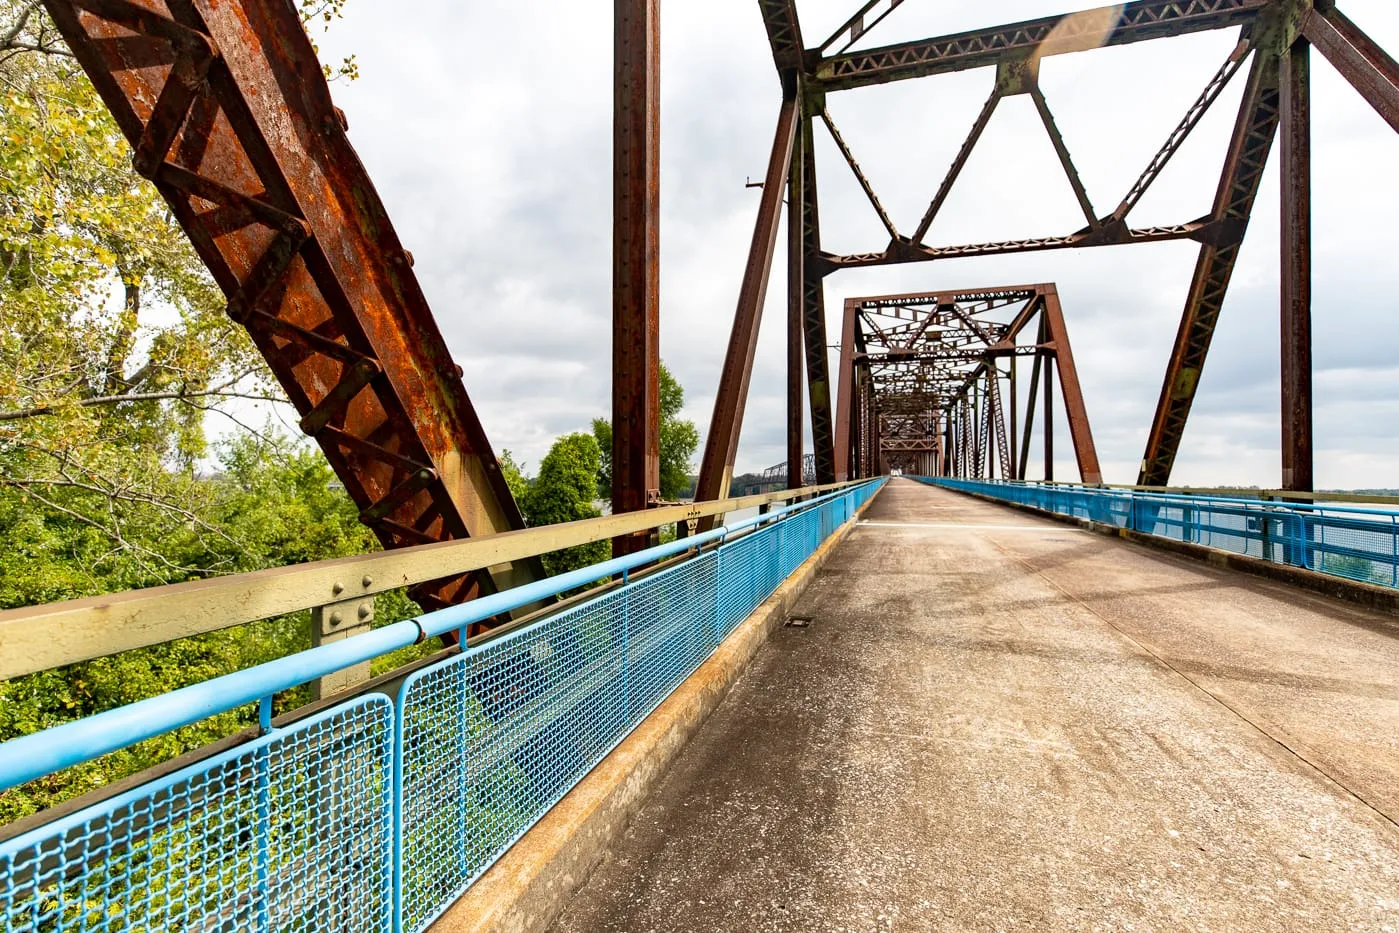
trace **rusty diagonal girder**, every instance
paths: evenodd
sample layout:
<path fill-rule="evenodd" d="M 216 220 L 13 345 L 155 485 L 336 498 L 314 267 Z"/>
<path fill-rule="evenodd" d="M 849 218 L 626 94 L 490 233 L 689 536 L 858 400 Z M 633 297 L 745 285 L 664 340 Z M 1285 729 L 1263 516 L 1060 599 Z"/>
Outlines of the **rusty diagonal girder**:
<path fill-rule="evenodd" d="M 316 439 L 367 523 L 386 548 L 520 529 L 522 520 L 411 267 L 412 261 L 346 136 L 345 118 L 333 105 L 314 50 L 291 3 L 226 3 L 209 0 L 45 0 L 48 11 L 132 146 L 136 171 L 154 182 L 228 299 L 228 313 L 248 331 L 301 417 L 301 429 Z M 416 589 L 413 596 L 426 608 L 436 608 L 543 575 L 537 560 L 487 573 L 444 580 Z"/>
<path fill-rule="evenodd" d="M 1333 6 L 1335 0 L 1143 0 L 930 39 L 852 52 L 847 50 L 899 4 L 890 3 L 868 22 L 878 0 L 867 0 L 822 46 L 802 52 L 794 0 L 759 0 L 775 56 L 788 94 L 796 83 L 802 103 L 800 141 L 793 159 L 793 204 L 802 220 L 801 255 L 790 260 L 802 286 L 793 288 L 792 300 L 801 304 L 818 476 L 823 482 L 835 478 L 829 467 L 844 453 L 829 454 L 828 416 L 817 403 L 829 397 L 823 354 L 814 351 L 825 338 L 821 280 L 835 270 L 934 260 L 1188 239 L 1201 243 L 1201 251 L 1138 481 L 1163 486 L 1168 479 L 1278 122 L 1278 72 L 1280 59 L 1294 43 L 1311 41 L 1392 126 L 1399 130 L 1399 65 Z M 1242 37 L 1112 213 L 1097 215 L 1038 83 L 1039 63 L 1044 57 L 1237 26 L 1243 27 Z M 825 106 L 831 92 L 994 65 L 995 86 L 912 237 L 901 237 Z M 928 246 L 923 241 L 1003 96 L 1030 95 L 1085 218 L 1085 228 L 1064 235 L 951 246 Z M 1128 217 L 1230 82 L 1251 58 L 1251 72 L 1213 209 L 1207 216 L 1167 226 L 1132 228 Z M 820 117 L 891 239 L 882 251 L 839 255 L 822 251 L 816 214 L 815 169 L 810 147 L 812 121 Z M 1310 368 L 1308 338 L 1297 350 L 1293 372 Z M 1300 374 L 1285 390 L 1284 406 L 1306 389 Z M 1287 275 L 1309 278 L 1309 263 L 1300 262 Z M 837 419 L 835 448 L 849 441 Z M 842 333 L 842 354 L 859 335 Z M 1293 289 L 1299 303 L 1309 305 L 1309 292 Z M 1310 438 L 1296 442 L 1310 459 Z M 1294 211 L 1298 223 L 1309 223 L 1309 213 Z M 1291 186 L 1304 192 L 1306 178 Z M 1306 81 L 1303 67 L 1292 80 Z M 1291 193 L 1289 204 L 1305 194 Z"/>

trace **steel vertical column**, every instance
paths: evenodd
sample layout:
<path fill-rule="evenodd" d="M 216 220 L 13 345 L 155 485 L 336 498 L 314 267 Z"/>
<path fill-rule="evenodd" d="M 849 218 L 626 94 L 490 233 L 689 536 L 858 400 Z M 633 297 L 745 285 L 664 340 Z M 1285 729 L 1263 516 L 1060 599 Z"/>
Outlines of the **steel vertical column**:
<path fill-rule="evenodd" d="M 1009 415 L 1010 462 L 1008 466 L 1007 478 L 1013 480 L 1019 478 L 1018 463 L 1018 407 L 1017 382 L 1018 358 L 1012 355 L 1009 359 Z"/>
<path fill-rule="evenodd" d="M 821 253 L 818 191 L 816 179 L 813 115 L 807 111 L 802 120 L 802 192 L 803 275 L 802 312 L 808 392 L 817 483 L 824 484 L 834 482 L 835 472 L 829 369 L 827 356 L 824 295 L 824 272 L 818 261 Z"/>
<path fill-rule="evenodd" d="M 1047 352 L 1044 359 L 1043 376 L 1044 381 L 1043 420 L 1045 471 L 1045 482 L 1053 482 L 1054 438 L 1053 395 L 1053 376 L 1055 365 L 1055 356 Z"/>
<path fill-rule="evenodd" d="M 854 402 L 855 380 L 856 375 L 854 365 L 856 317 L 858 310 L 858 301 L 846 300 L 843 313 L 839 364 L 837 374 L 837 402 L 834 415 L 834 460 L 836 481 L 845 481 L 851 477 L 851 421 Z"/>
<path fill-rule="evenodd" d="M 1044 350 L 1039 350 L 1034 355 L 1026 407 L 1026 415 L 1018 467 L 1017 479 L 1024 481 L 1026 477 L 1030 451 L 1042 368 L 1045 355 Z M 1044 345 L 1046 338 L 1046 326 L 1042 316 L 1038 331 L 1037 344 Z"/>
<path fill-rule="evenodd" d="M 1292 491 L 1313 490 L 1311 303 L 1311 192 L 1309 75 L 1310 43 L 1301 37 L 1281 56 L 1280 71 L 1281 220 L 1281 419 L 1282 489 Z"/>
<path fill-rule="evenodd" d="M 805 246 L 804 155 L 809 145 L 808 122 L 803 119 L 795 140 L 789 173 L 788 190 L 788 297 L 787 332 L 787 434 L 788 488 L 801 488 L 804 439 L 803 415 L 804 411 L 803 392 L 804 359 L 803 352 L 803 298 L 805 290 Z"/>
<path fill-rule="evenodd" d="M 613 513 L 642 510 L 659 501 L 659 137 L 660 0 L 614 0 L 614 88 L 613 421 Z M 614 539 L 613 555 L 631 553 L 647 546 L 646 534 Z"/>
<path fill-rule="evenodd" d="M 696 501 L 711 501 L 728 496 L 750 383 L 763 307 L 769 281 L 781 211 L 785 176 L 792 158 L 798 111 L 795 95 L 785 98 L 781 106 L 748 259 L 740 289 L 735 316 L 701 465 L 695 496 Z"/>

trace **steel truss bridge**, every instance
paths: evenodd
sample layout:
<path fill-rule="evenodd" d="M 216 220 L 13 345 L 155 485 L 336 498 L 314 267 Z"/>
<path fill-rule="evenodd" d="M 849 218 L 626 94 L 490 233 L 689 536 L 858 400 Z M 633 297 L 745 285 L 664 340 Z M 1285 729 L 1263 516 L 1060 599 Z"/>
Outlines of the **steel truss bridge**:
<path fill-rule="evenodd" d="M 1062 797 L 1092 801 L 1074 819 L 1119 812 L 1121 776 L 1081 780 L 1061 767 L 1076 734 L 1097 734 L 1132 769 L 1152 754 L 1120 737 L 1152 734 L 1179 764 L 1183 749 L 1239 726 L 1208 718 L 1226 708 L 1273 744 L 1266 762 L 1245 737 L 1209 753 L 1239 764 L 1271 813 L 1324 813 L 1344 853 L 1371 852 L 1370 861 L 1282 911 L 1301 925 L 1353 878 L 1376 891 L 1354 917 L 1393 902 L 1399 754 L 1391 754 L 1392 715 L 1360 698 L 1339 712 L 1322 695 L 1362 679 L 1369 698 L 1392 693 L 1393 644 L 1359 636 L 1305 598 L 1156 558 L 1044 523 L 1045 514 L 1364 604 L 1347 610 L 1373 635 L 1399 607 L 1399 501 L 1322 501 L 1313 487 L 1310 66 L 1313 48 L 1398 132 L 1399 64 L 1329 0 L 1147 0 L 872 48 L 866 38 L 903 0 L 869 0 L 820 45 L 803 35 L 795 0 L 757 0 L 778 77 L 774 138 L 692 505 L 659 501 L 659 2 L 615 0 L 612 516 L 528 530 L 384 205 L 357 156 L 292 0 L 44 0 L 44 6 L 131 144 L 134 170 L 161 193 L 384 551 L 380 554 L 0 613 L 0 678 L 8 679 L 310 608 L 312 650 L 0 744 L 1 792 L 221 713 L 256 707 L 258 726 L 0 830 L 0 915 L 7 931 L 115 930 L 403 931 L 480 925 L 490 866 L 608 768 L 593 770 L 732 658 L 790 608 L 808 577 L 832 583 L 802 598 L 817 620 L 845 619 L 863 646 L 916 630 L 893 660 L 856 665 L 829 644 L 772 686 L 881 670 L 881 684 L 825 683 L 853 729 L 865 713 L 1019 701 L 984 684 L 1041 682 L 1022 662 L 945 656 L 920 633 L 969 631 L 960 648 L 1088 665 L 1122 648 L 1084 632 L 1105 625 L 1213 702 L 1211 714 L 1164 694 L 1160 718 L 1121 720 L 1157 687 L 1115 669 L 1104 676 L 1126 692 L 1095 709 L 1102 722 L 1073 720 L 1095 688 L 1047 696 L 1046 707 L 983 713 L 984 728 L 931 735 L 967 752 L 947 758 L 990 769 L 977 750 L 1015 746 L 1017 761 L 1054 746 Z M 1105 487 L 1060 296 L 1050 282 L 853 298 L 843 308 L 834 376 L 829 361 L 824 282 L 844 269 L 1173 240 L 1194 241 L 1200 250 L 1134 487 Z M 1281 178 L 1281 490 L 1166 490 L 1264 172 L 1276 146 Z M 1038 78 L 1044 57 L 1228 29 L 1238 41 L 1116 206 L 1092 203 Z M 898 230 L 825 105 L 831 93 L 976 69 L 986 74 L 986 101 L 914 230 Z M 1018 95 L 1030 99 L 1083 215 L 1083 226 L 1054 237 L 937 246 L 937 220 L 1001 102 Z M 763 475 L 786 489 L 729 497 L 783 205 L 787 204 L 787 461 Z M 1210 213 L 1163 226 L 1135 226 L 1132 212 L 1229 85 L 1244 85 Z M 823 248 L 815 138 L 828 133 L 889 238 L 840 255 Z M 757 774 L 801 783 L 813 755 L 786 732 L 755 743 L 717 712 L 718 744 Z M 1065 566 L 1152 607 L 1152 620 L 1189 604 L 1189 620 L 1247 603 L 1218 630 L 1184 629 L 1177 642 L 1056 569 Z M 1322 685 L 1281 711 L 1247 689 L 1222 690 L 1219 656 L 1247 658 L 1288 690 Z M 1253 630 L 1261 618 L 1291 620 L 1286 659 L 1248 642 L 1212 642 L 1215 654 L 1176 664 L 1202 641 Z M 996 854 L 1002 826 L 971 823 L 954 835 L 986 844 L 966 851 L 923 840 L 945 868 Z M 611 561 L 546 578 L 541 554 L 611 539 Z M 644 922 L 597 898 L 562 914 L 560 929 Z M 1279 748 L 1344 793 L 1276 789 Z M 1054 483 L 1055 405 L 1063 405 L 1081 485 Z M 375 596 L 405 586 L 424 611 L 417 619 L 375 627 Z M 432 638 L 442 651 L 409 668 L 370 678 L 373 659 Z M 1061 602 L 1073 619 L 1006 642 L 1004 622 Z M 272 697 L 307 682 L 317 687 L 313 706 L 273 718 Z M 1223 804 L 1173 771 L 1161 780 L 1202 813 Z M 1358 771 L 1295 736 L 1330 737 L 1368 757 Z M 974 780 L 946 812 L 997 812 Z M 927 814 L 870 824 L 879 851 Z M 1203 894 L 1219 926 L 1254 915 Z M 925 691 L 976 670 L 959 696 L 931 700 Z M 726 870 L 701 856 L 677 875 L 699 879 Z M 698 895 L 685 922 L 738 929 L 736 917 L 704 920 Z M 931 769 L 913 791 L 972 779 Z M 1045 473 L 1027 483 L 1037 420 Z M 914 592 L 937 592 L 946 613 L 932 618 Z M 1274 858 L 1238 833 L 1241 859 Z M 996 730 L 1036 719 L 1034 737 Z M 723 784 L 723 761 L 693 766 Z M 555 902 L 530 922 L 549 923 L 564 909 Z M 1204 588 L 1221 592 L 1219 603 L 1191 604 Z M 1352 819 L 1355 800 L 1380 829 Z M 1162 592 L 1120 582 L 1158 578 Z M 725 839 L 703 849 L 730 858 Z"/>

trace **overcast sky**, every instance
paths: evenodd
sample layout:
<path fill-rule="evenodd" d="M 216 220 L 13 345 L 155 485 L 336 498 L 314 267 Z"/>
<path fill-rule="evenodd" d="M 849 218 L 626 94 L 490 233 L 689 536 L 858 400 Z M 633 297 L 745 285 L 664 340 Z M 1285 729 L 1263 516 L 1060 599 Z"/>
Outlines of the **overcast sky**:
<path fill-rule="evenodd" d="M 334 89 L 352 137 L 395 221 L 493 443 L 536 466 L 552 439 L 610 411 L 611 4 L 493 0 L 350 0 L 346 17 L 321 42 L 326 58 L 356 53 L 363 77 Z M 781 95 L 754 0 L 664 0 L 662 32 L 662 355 L 687 390 L 686 414 L 705 430 L 759 198 L 744 179 L 762 177 Z M 1399 136 L 1314 52 L 1314 236 L 1317 483 L 1324 487 L 1399 486 Z M 856 295 L 1046 281 L 1058 283 L 1107 482 L 1133 482 L 1199 247 L 1185 242 L 916 264 L 835 274 L 826 281 L 829 339 L 838 340 L 841 301 Z M 1180 483 L 1278 485 L 1278 182 L 1274 152 L 1172 479 Z M 1238 39 L 1232 30 L 1047 59 L 1040 74 L 1045 93 L 1100 216 L 1114 207 Z M 992 69 L 832 94 L 828 107 L 900 230 L 912 231 L 990 90 Z M 1003 102 L 930 235 L 932 245 L 1070 233 L 1083 220 L 1028 97 Z M 1133 215 L 1135 225 L 1186 221 L 1208 213 L 1245 77 L 1241 73 Z M 738 471 L 763 468 L 784 458 L 784 232 L 780 237 L 739 455 Z M 862 45 L 920 38 L 1097 5 L 1077 0 L 906 0 Z M 830 141 L 818 130 L 823 246 L 839 252 L 881 250 L 888 239 Z M 1342 0 L 1341 8 L 1389 50 L 1399 50 L 1399 5 L 1390 0 Z M 816 45 L 860 4 L 857 0 L 800 0 L 806 44 Z M 1060 434 L 1058 478 L 1073 474 L 1066 432 Z"/>

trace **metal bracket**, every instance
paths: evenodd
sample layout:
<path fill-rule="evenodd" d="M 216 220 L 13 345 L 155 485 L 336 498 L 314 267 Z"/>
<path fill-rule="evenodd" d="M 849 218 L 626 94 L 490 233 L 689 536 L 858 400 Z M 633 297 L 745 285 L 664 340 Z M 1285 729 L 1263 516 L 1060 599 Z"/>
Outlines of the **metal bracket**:
<path fill-rule="evenodd" d="M 371 595 L 326 604 L 312 609 L 312 642 L 315 647 L 369 632 L 373 625 L 375 598 Z M 355 685 L 368 681 L 371 676 L 371 664 L 366 662 L 324 676 L 313 684 L 314 697 L 318 700 L 344 691 Z"/>

